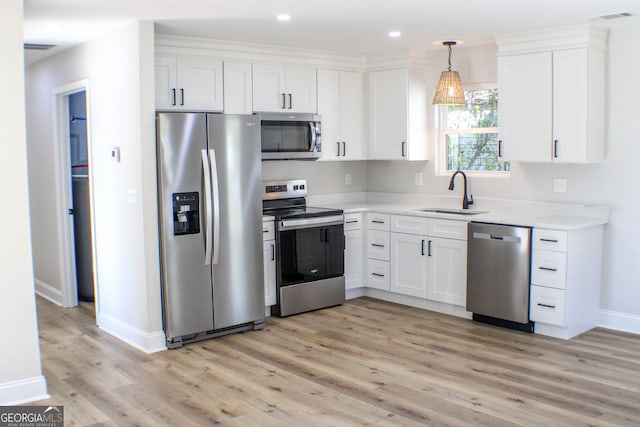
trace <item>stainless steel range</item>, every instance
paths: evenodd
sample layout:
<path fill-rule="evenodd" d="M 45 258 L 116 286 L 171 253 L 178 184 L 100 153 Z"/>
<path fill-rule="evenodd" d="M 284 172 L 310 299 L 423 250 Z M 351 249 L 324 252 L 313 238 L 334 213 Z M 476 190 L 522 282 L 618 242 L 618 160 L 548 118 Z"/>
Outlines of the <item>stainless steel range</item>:
<path fill-rule="evenodd" d="M 282 317 L 341 304 L 345 301 L 344 260 L 345 239 L 344 234 L 344 218 L 342 210 L 306 206 L 307 184 L 305 180 L 263 182 L 263 214 L 275 216 L 276 236 L 276 305 L 272 306 L 271 314 Z"/>

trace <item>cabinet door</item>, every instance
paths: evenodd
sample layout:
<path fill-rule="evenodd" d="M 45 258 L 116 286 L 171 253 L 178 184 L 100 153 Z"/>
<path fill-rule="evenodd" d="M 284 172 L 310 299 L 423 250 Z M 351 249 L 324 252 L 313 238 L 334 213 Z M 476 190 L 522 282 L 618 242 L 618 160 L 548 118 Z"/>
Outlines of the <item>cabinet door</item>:
<path fill-rule="evenodd" d="M 253 64 L 253 110 L 257 112 L 262 111 L 283 112 L 287 105 L 285 83 L 285 67 L 259 64 Z"/>
<path fill-rule="evenodd" d="M 391 233 L 390 245 L 391 247 L 391 266 L 390 291 L 401 294 L 424 298 L 427 296 L 427 272 L 426 239 L 424 236 L 395 233 Z"/>
<path fill-rule="evenodd" d="M 428 259 L 428 286 L 427 299 L 460 306 L 466 306 L 466 290 L 467 254 L 467 242 L 459 240 L 436 238 L 429 238 L 427 243 Z"/>
<path fill-rule="evenodd" d="M 265 304 L 267 307 L 276 304 L 276 273 L 275 250 L 275 240 L 263 241 L 263 251 L 264 273 Z"/>
<path fill-rule="evenodd" d="M 346 246 L 344 254 L 345 260 L 344 271 L 345 269 L 345 285 L 346 289 L 358 288 L 363 286 L 364 260 L 364 254 L 363 229 L 358 229 L 356 230 L 345 231 Z"/>
<path fill-rule="evenodd" d="M 250 114 L 253 112 L 252 99 L 252 65 L 249 63 L 242 63 L 224 62 L 224 114 Z"/>
<path fill-rule="evenodd" d="M 218 60 L 209 58 L 203 58 L 179 57 L 177 61 L 177 79 L 179 92 L 178 101 L 178 108 L 191 111 L 195 110 L 200 111 L 223 111 L 223 71 L 222 62 Z"/>
<path fill-rule="evenodd" d="M 587 73 L 588 65 L 586 48 L 557 51 L 553 53 L 553 135 L 554 141 L 553 162 L 585 162 L 589 160 L 587 150 L 588 143 L 587 138 L 588 100 Z"/>
<path fill-rule="evenodd" d="M 502 158 L 510 161 L 549 162 L 551 158 L 552 144 L 552 56 L 551 52 L 498 57 L 499 120 L 500 138 L 502 142 Z"/>
<path fill-rule="evenodd" d="M 401 159 L 406 158 L 407 149 L 408 107 L 408 69 L 403 69 L 396 70 L 378 71 L 369 73 L 370 142 L 369 157 L 373 159 Z"/>
<path fill-rule="evenodd" d="M 362 117 L 363 103 L 363 80 L 362 73 L 356 72 L 340 72 L 339 79 L 339 137 L 342 142 L 342 155 L 341 159 L 348 160 L 363 159 L 363 142 L 362 131 L 363 121 Z"/>
<path fill-rule="evenodd" d="M 287 67 L 286 71 L 287 107 L 287 111 L 299 113 L 317 113 L 317 80 L 316 69 L 312 68 Z"/>
<path fill-rule="evenodd" d="M 160 56 L 155 58 L 155 101 L 156 109 L 161 110 L 175 110 L 177 105 L 176 61 L 176 57 L 168 57 Z"/>
<path fill-rule="evenodd" d="M 318 77 L 317 81 L 318 89 L 317 101 L 318 107 L 318 112 L 322 117 L 322 160 L 341 160 L 342 151 L 342 147 L 339 130 L 340 124 L 340 73 L 337 71 L 325 70 L 318 70 Z"/>

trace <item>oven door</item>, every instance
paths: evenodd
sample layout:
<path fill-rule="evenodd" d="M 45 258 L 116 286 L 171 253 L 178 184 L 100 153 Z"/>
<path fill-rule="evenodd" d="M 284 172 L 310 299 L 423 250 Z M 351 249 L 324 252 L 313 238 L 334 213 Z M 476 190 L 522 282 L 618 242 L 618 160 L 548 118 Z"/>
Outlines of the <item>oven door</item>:
<path fill-rule="evenodd" d="M 295 220 L 284 220 L 279 222 L 278 244 L 279 248 L 279 269 L 277 280 L 278 287 L 282 287 L 331 278 L 344 275 L 344 252 L 345 242 L 343 220 L 343 215 L 334 217 L 314 218 Z M 318 220 L 326 222 L 324 224 L 315 224 Z"/>

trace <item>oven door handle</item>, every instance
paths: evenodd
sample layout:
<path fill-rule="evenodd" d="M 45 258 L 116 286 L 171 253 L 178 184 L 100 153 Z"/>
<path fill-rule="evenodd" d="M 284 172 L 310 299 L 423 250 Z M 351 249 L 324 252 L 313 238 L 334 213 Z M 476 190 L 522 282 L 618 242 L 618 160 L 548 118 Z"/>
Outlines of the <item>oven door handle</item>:
<path fill-rule="evenodd" d="M 281 231 L 319 227 L 324 226 L 343 225 L 344 221 L 344 215 L 338 215 L 334 216 L 330 216 L 298 219 L 280 220 L 278 230 Z"/>

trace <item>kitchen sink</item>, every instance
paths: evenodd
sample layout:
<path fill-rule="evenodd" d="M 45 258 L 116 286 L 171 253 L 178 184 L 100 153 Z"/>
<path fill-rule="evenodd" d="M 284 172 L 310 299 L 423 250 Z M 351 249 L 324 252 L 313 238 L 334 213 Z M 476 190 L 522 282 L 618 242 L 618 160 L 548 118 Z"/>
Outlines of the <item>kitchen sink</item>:
<path fill-rule="evenodd" d="M 421 208 L 423 209 L 418 209 L 418 211 L 430 213 L 452 214 L 461 215 L 473 215 L 487 213 L 487 211 L 481 211 L 461 209 L 445 208 Z"/>

